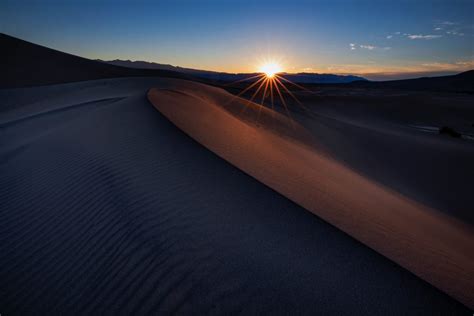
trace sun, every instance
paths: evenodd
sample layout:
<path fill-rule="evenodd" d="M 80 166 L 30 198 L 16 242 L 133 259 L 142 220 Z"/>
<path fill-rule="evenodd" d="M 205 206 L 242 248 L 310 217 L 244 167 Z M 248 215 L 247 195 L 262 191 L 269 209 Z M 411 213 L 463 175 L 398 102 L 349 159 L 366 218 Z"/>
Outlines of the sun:
<path fill-rule="evenodd" d="M 282 72 L 282 69 L 280 65 L 274 62 L 269 62 L 264 64 L 260 67 L 259 71 L 263 73 L 269 78 L 273 78 L 277 73 Z"/>
<path fill-rule="evenodd" d="M 258 73 L 252 76 L 236 81 L 235 83 L 246 81 L 250 81 L 250 84 L 233 97 L 236 99 L 252 89 L 254 89 L 253 93 L 248 100 L 249 105 L 256 97 L 261 96 L 260 105 L 263 106 L 264 102 L 269 99 L 271 107 L 273 111 L 275 98 L 279 97 L 281 103 L 291 121 L 290 113 L 286 102 L 284 96 L 287 95 L 294 99 L 298 104 L 304 108 L 303 105 L 289 89 L 286 85 L 288 84 L 302 90 L 308 91 L 307 89 L 289 80 L 283 72 L 283 69 L 281 65 L 273 60 L 265 60 L 258 69 Z M 259 114 L 261 108 L 259 108 Z"/>

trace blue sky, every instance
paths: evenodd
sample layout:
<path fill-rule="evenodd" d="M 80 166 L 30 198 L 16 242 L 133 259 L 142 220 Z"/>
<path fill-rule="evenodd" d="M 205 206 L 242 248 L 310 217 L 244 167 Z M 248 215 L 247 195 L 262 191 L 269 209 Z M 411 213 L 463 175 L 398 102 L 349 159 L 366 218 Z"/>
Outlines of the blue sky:
<path fill-rule="evenodd" d="M 416 76 L 421 73 L 440 74 L 456 72 L 474 68 L 474 1 L 419 1 L 391 1 L 385 0 L 355 1 L 248 1 L 240 0 L 224 1 L 113 1 L 0 1 L 0 31 L 4 33 L 53 48 L 90 58 L 144 60 L 195 68 L 233 72 L 256 71 L 265 60 L 276 60 L 287 72 L 321 72 L 361 74 L 374 79 L 392 78 Z"/>

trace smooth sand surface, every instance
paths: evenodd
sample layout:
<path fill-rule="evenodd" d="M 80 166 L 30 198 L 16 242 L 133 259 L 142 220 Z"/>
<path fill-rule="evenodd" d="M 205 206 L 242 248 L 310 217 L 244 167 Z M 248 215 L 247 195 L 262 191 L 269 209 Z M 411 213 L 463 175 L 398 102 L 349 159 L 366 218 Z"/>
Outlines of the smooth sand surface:
<path fill-rule="evenodd" d="M 25 89 L 0 90 L 0 312 L 5 315 L 26 314 L 152 314 L 160 313 L 203 314 L 256 314 L 395 315 L 404 314 L 470 315 L 469 309 L 432 286 L 225 161 L 178 129 L 147 101 L 147 90 L 152 87 L 176 90 L 192 83 L 166 79 L 122 78 Z M 285 138 L 298 151 L 297 132 Z M 281 135 L 289 131 L 278 126 L 272 129 Z M 204 90 L 199 97 L 205 100 L 209 92 Z M 336 168 L 322 157 L 321 163 Z M 320 203 L 330 203 L 326 197 Z"/>
<path fill-rule="evenodd" d="M 474 235 L 471 226 L 439 213 L 365 178 L 320 152 L 306 140 L 309 133 L 300 125 L 268 109 L 255 104 L 249 104 L 244 100 L 237 100 L 230 104 L 225 99 L 232 99 L 231 95 L 215 88 L 201 87 L 191 85 L 177 86 L 174 90 L 162 89 L 152 89 L 149 93 L 149 99 L 162 114 L 194 139 L 250 175 L 381 253 L 469 306 L 474 306 Z M 277 124 L 270 124 L 273 118 Z M 248 120 L 249 115 L 255 119 Z"/>

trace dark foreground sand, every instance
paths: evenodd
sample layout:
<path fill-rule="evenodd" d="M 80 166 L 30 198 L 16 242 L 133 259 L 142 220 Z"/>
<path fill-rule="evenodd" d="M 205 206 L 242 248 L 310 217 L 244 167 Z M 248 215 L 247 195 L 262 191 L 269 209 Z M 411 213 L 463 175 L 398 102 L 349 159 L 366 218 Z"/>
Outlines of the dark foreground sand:
<path fill-rule="evenodd" d="M 168 312 L 189 313 L 289 313 L 365 315 L 370 314 L 471 314 L 467 308 L 427 283 L 236 168 L 186 135 L 151 106 L 146 97 L 149 88 L 175 89 L 185 83 L 170 79 L 135 79 L 103 80 L 38 88 L 1 91 L 0 138 L 0 313 L 7 315 L 26 313 L 142 313 Z"/>

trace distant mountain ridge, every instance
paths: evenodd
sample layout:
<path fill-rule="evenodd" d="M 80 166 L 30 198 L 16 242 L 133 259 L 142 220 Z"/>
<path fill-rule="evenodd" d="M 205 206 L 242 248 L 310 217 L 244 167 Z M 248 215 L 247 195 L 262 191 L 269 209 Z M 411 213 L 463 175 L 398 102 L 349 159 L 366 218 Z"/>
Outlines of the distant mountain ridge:
<path fill-rule="evenodd" d="M 187 68 L 165 64 L 143 61 L 119 60 L 121 59 L 106 61 L 98 59 L 98 61 L 117 66 L 137 69 L 155 69 L 173 71 L 179 72 L 210 80 L 221 81 L 236 81 L 245 79 L 256 75 L 258 73 L 231 73 L 211 71 Z M 297 73 L 293 74 L 287 73 L 283 73 L 282 76 L 296 83 L 348 83 L 356 81 L 368 81 L 364 78 L 359 76 L 349 75 L 322 74 L 314 73 Z"/>

